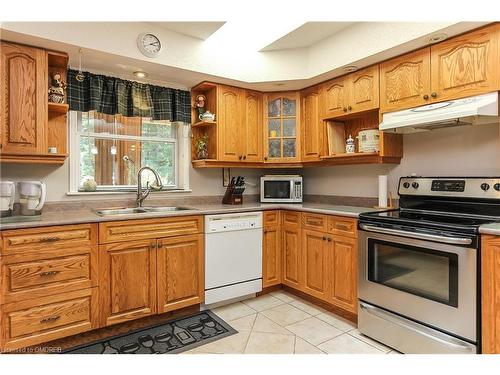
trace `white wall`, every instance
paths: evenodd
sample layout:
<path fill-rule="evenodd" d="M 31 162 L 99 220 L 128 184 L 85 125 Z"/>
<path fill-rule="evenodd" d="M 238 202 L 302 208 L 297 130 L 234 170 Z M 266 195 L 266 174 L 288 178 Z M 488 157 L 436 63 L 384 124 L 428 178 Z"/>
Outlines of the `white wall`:
<path fill-rule="evenodd" d="M 389 174 L 389 191 L 393 191 L 393 196 L 397 198 L 397 189 L 399 177 L 414 174 L 425 176 L 500 176 L 500 138 L 498 125 L 487 125 L 485 126 L 441 129 L 423 133 L 409 134 L 404 136 L 404 156 L 399 165 L 359 165 L 304 169 L 305 185 L 305 194 L 376 197 L 378 193 L 378 174 Z"/>

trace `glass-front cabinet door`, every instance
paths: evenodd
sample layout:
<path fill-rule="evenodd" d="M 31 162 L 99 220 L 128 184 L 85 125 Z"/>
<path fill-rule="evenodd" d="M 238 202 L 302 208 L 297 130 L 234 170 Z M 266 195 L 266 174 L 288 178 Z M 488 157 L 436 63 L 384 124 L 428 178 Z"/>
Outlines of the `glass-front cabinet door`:
<path fill-rule="evenodd" d="M 289 162 L 298 160 L 300 152 L 299 143 L 299 98 L 298 93 L 273 93 L 266 95 L 265 102 L 265 130 L 264 139 L 265 151 L 264 160 L 268 162 Z"/>

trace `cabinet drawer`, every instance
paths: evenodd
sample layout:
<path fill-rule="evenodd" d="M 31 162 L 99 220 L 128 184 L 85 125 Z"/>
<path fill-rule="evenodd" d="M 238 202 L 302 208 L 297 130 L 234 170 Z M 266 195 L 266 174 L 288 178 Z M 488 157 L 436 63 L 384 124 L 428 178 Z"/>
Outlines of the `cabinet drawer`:
<path fill-rule="evenodd" d="M 2 244 L 1 255 L 12 255 L 47 251 L 66 247 L 71 248 L 78 246 L 88 246 L 97 244 L 97 224 L 83 224 L 81 225 L 76 225 L 54 226 L 28 229 L 8 230 L 1 232 L 2 240 Z"/>
<path fill-rule="evenodd" d="M 326 232 L 327 228 L 327 215 L 308 213 L 303 213 L 302 216 L 302 226 L 307 229 L 315 230 L 319 231 Z"/>
<path fill-rule="evenodd" d="M 350 237 L 357 237 L 357 220 L 355 219 L 342 217 L 330 216 L 328 219 L 328 232 L 332 234 Z"/>
<path fill-rule="evenodd" d="M 2 321 L 4 333 L 2 346 L 2 350 L 14 349 L 44 342 L 71 335 L 97 328 L 97 298 L 96 287 L 85 290 L 72 292 L 40 299 L 13 303 L 2 306 Z"/>
<path fill-rule="evenodd" d="M 263 214 L 263 216 L 264 226 L 273 225 L 279 225 L 280 211 L 276 210 L 277 211 L 265 211 Z"/>
<path fill-rule="evenodd" d="M 99 225 L 99 243 L 121 242 L 134 240 L 149 239 L 201 233 L 203 232 L 203 216 L 180 216 L 178 217 L 155 219 L 118 221 L 101 223 Z"/>
<path fill-rule="evenodd" d="M 299 225 L 300 227 L 301 220 L 301 216 L 300 212 L 289 211 L 285 211 L 283 214 L 283 224 L 286 225 Z"/>
<path fill-rule="evenodd" d="M 1 261 L 1 268 L 3 289 L 4 303 L 29 299 L 65 292 L 72 290 L 89 288 L 97 285 L 97 245 L 86 253 L 80 254 L 69 254 L 55 258 L 41 259 L 31 259 L 20 262 L 14 257 L 4 257 Z"/>

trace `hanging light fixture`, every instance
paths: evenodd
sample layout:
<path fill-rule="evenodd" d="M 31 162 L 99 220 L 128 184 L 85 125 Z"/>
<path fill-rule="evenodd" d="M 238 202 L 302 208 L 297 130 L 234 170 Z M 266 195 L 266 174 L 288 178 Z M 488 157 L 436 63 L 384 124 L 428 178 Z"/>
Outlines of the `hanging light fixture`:
<path fill-rule="evenodd" d="M 78 72 L 75 77 L 75 79 L 79 82 L 83 82 L 85 78 L 85 75 L 83 74 L 82 67 L 82 50 L 80 47 L 79 52 L 79 68 Z"/>

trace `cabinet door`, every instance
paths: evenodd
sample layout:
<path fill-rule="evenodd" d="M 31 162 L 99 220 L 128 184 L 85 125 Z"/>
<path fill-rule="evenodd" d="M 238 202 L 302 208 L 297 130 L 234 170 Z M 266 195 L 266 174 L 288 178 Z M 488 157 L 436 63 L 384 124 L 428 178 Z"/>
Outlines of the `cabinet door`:
<path fill-rule="evenodd" d="M 193 305 L 202 303 L 204 299 L 204 243 L 202 234 L 183 236 L 162 239 L 158 240 L 157 261 L 158 293 L 158 313 L 162 313 Z"/>
<path fill-rule="evenodd" d="M 379 107 L 379 66 L 376 65 L 371 67 L 358 71 L 349 75 L 350 83 L 350 97 L 348 109 L 351 113 L 366 111 L 376 109 Z"/>
<path fill-rule="evenodd" d="M 281 284 L 282 280 L 282 256 L 281 245 L 282 241 L 281 237 L 280 212 L 278 211 L 264 212 L 263 249 L 263 287 L 267 287 L 275 285 Z M 273 219 L 275 215 L 277 220 L 273 220 L 267 223 L 266 217 L 272 215 Z"/>
<path fill-rule="evenodd" d="M 136 319 L 156 313 L 156 244 L 156 240 L 148 240 L 144 241 L 133 241 L 122 243 L 116 243 L 99 246 L 99 261 L 100 283 L 99 290 L 101 325 L 105 326 Z"/>
<path fill-rule="evenodd" d="M 499 26 L 495 25 L 445 41 L 431 47 L 432 74 L 431 78 L 433 99 L 440 101 L 445 100 L 471 96 L 499 90 L 499 84 Z"/>
<path fill-rule="evenodd" d="M 262 109 L 263 97 L 262 93 L 245 90 L 243 109 L 244 119 L 243 123 L 245 127 L 244 134 L 239 135 L 242 143 L 241 150 L 242 159 L 246 162 L 261 162 L 263 158 L 262 136 L 263 128 L 263 111 Z"/>
<path fill-rule="evenodd" d="M 321 91 L 322 91 L 323 102 L 324 110 L 323 117 L 330 118 L 340 116 L 346 114 L 349 100 L 349 79 L 345 76 L 333 80 L 323 84 Z"/>
<path fill-rule="evenodd" d="M 425 48 L 420 50 L 389 60 L 380 64 L 380 104 L 381 112 L 388 112 L 428 104 L 430 97 L 430 48 Z"/>
<path fill-rule="evenodd" d="M 357 309 L 357 239 L 338 236 L 328 236 L 328 243 L 330 248 L 329 252 L 330 254 L 328 264 L 330 268 L 328 272 L 331 278 L 332 303 L 342 308 L 351 312 L 356 313 Z"/>
<path fill-rule="evenodd" d="M 315 231 L 306 229 L 302 229 L 302 257 L 304 277 L 304 282 L 303 291 L 315 297 L 326 301 L 328 297 L 328 284 L 327 275 L 328 271 L 327 246 L 327 238 L 325 233 Z"/>
<path fill-rule="evenodd" d="M 241 90 L 234 87 L 220 85 L 218 88 L 217 132 L 218 136 L 218 150 L 219 160 L 230 161 L 236 161 L 240 160 L 241 153 L 239 140 L 242 135 L 243 130 L 241 110 Z"/>
<path fill-rule="evenodd" d="M 301 93 L 302 117 L 302 121 L 301 125 L 302 133 L 302 157 L 304 161 L 311 160 L 319 160 L 322 153 L 323 140 L 324 134 L 324 129 L 320 118 L 319 107 L 320 98 L 317 86 L 311 89 L 305 90 Z"/>
<path fill-rule="evenodd" d="M 282 233 L 283 243 L 283 277 L 282 283 L 290 287 L 297 289 L 302 289 L 302 276 L 301 245 L 300 213 L 298 214 L 299 220 L 297 224 L 288 224 L 286 217 L 289 213 L 285 211 L 284 216 Z"/>
<path fill-rule="evenodd" d="M 17 154 L 34 155 L 46 153 L 46 143 L 44 139 L 44 135 L 48 120 L 47 115 L 48 100 L 47 87 L 47 59 L 45 51 L 39 49 L 2 42 L 0 47 L 1 55 L 0 106 L 1 110 L 0 119 L 1 142 L 0 153 L 5 154 Z"/>
<path fill-rule="evenodd" d="M 481 241 L 482 241 L 481 258 L 481 268 L 482 278 L 481 276 L 482 290 L 481 300 L 482 308 L 482 354 L 496 354 L 500 353 L 500 236 L 483 235 Z"/>

